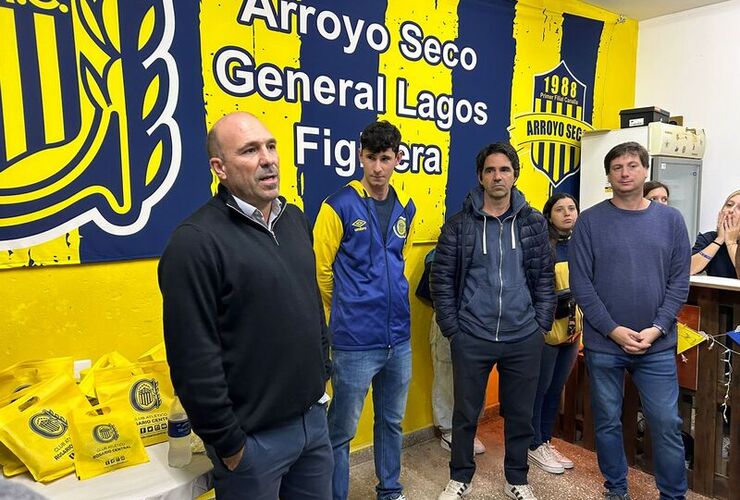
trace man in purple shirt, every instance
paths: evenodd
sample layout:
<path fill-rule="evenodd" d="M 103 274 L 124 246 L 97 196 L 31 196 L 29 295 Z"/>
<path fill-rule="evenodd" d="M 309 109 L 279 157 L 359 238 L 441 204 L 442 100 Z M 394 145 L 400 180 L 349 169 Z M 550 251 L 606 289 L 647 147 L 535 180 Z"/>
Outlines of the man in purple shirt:
<path fill-rule="evenodd" d="M 684 499 L 687 486 L 680 418 L 677 410 L 678 390 L 675 358 L 676 336 L 676 315 L 687 297 L 689 288 L 690 243 L 682 217 L 676 209 L 643 198 L 642 191 L 648 172 L 648 153 L 639 143 L 629 142 L 615 146 L 605 157 L 604 168 L 613 192 L 612 198 L 595 205 L 581 214 L 575 227 L 569 249 L 570 285 L 574 296 L 584 313 L 584 341 L 586 362 L 590 379 L 591 403 L 594 416 L 598 462 L 605 480 L 606 498 L 610 500 L 629 500 L 627 485 L 627 465 L 624 452 L 621 419 L 625 370 L 629 372 L 638 389 L 653 440 L 654 472 L 661 499 Z"/>

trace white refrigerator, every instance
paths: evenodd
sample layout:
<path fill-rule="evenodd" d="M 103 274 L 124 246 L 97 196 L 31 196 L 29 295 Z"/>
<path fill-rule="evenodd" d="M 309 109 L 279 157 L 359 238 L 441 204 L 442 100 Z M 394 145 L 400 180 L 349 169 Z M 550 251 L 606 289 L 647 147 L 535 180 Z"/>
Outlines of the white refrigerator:
<path fill-rule="evenodd" d="M 646 126 L 614 130 L 597 130 L 584 132 L 581 146 L 580 195 L 579 201 L 581 211 L 611 197 L 611 188 L 607 180 L 604 167 L 604 158 L 610 149 L 620 143 L 631 141 L 637 142 L 646 147 L 650 156 L 649 175 L 650 179 L 659 181 L 668 186 L 670 193 L 669 205 L 678 209 L 683 215 L 690 241 L 697 236 L 700 212 L 701 165 L 705 147 L 705 135 L 703 129 L 695 129 L 656 122 Z"/>

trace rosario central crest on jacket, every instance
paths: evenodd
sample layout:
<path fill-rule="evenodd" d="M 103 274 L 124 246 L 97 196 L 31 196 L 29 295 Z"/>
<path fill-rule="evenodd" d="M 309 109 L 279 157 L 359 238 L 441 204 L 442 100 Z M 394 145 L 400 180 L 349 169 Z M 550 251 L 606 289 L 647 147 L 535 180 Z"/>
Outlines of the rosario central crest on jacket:
<path fill-rule="evenodd" d="M 535 75 L 534 82 L 533 111 L 515 116 L 509 131 L 518 151 L 529 146 L 532 164 L 548 178 L 554 188 L 566 179 L 578 172 L 580 167 L 581 137 L 584 131 L 592 129 L 591 125 L 583 121 L 585 100 L 587 88 L 570 70 L 565 62 L 561 61 L 556 67 L 547 72 Z"/>
<path fill-rule="evenodd" d="M 91 221 L 110 235 L 130 235 L 144 228 L 153 206 L 163 198 L 176 179 L 181 154 L 180 131 L 172 117 L 178 93 L 178 70 L 169 51 L 175 27 L 172 0 L 148 0 L 127 3 L 116 0 L 29 0 L 0 3 L 0 31 L 3 35 L 3 54 L 0 60 L 0 184 L 0 248 L 12 249 L 44 242 Z"/>

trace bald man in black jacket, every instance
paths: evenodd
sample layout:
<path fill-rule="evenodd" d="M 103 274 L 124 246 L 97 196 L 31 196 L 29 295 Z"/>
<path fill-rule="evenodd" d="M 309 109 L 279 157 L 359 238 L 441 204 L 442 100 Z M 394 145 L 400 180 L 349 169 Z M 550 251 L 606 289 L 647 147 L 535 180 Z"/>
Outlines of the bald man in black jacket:
<path fill-rule="evenodd" d="M 331 497 L 332 453 L 327 430 L 325 385 L 329 376 L 328 333 L 316 279 L 310 228 L 302 211 L 279 196 L 279 163 L 275 138 L 256 117 L 246 113 L 233 113 L 216 122 L 208 137 L 210 165 L 220 182 L 217 195 L 182 223 L 173 234 L 159 264 L 159 282 L 163 297 L 164 334 L 173 384 L 197 434 L 203 439 L 214 465 L 217 498 L 281 499 L 325 499 Z"/>

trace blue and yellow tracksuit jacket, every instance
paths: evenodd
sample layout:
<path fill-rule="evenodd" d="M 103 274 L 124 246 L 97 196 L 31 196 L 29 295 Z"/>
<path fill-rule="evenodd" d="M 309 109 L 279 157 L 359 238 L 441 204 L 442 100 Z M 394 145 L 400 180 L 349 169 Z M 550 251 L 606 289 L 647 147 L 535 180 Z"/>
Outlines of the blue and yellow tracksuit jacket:
<path fill-rule="evenodd" d="M 316 258 L 317 278 L 325 310 L 333 336 L 332 347 L 339 350 L 366 350 L 394 346 L 410 338 L 409 284 L 404 274 L 406 251 L 410 246 L 410 234 L 416 209 L 412 199 L 396 189 L 396 202 L 392 212 L 385 241 L 380 231 L 374 203 L 360 182 L 355 180 L 327 198 L 322 204 L 314 228 L 314 247 Z"/>

